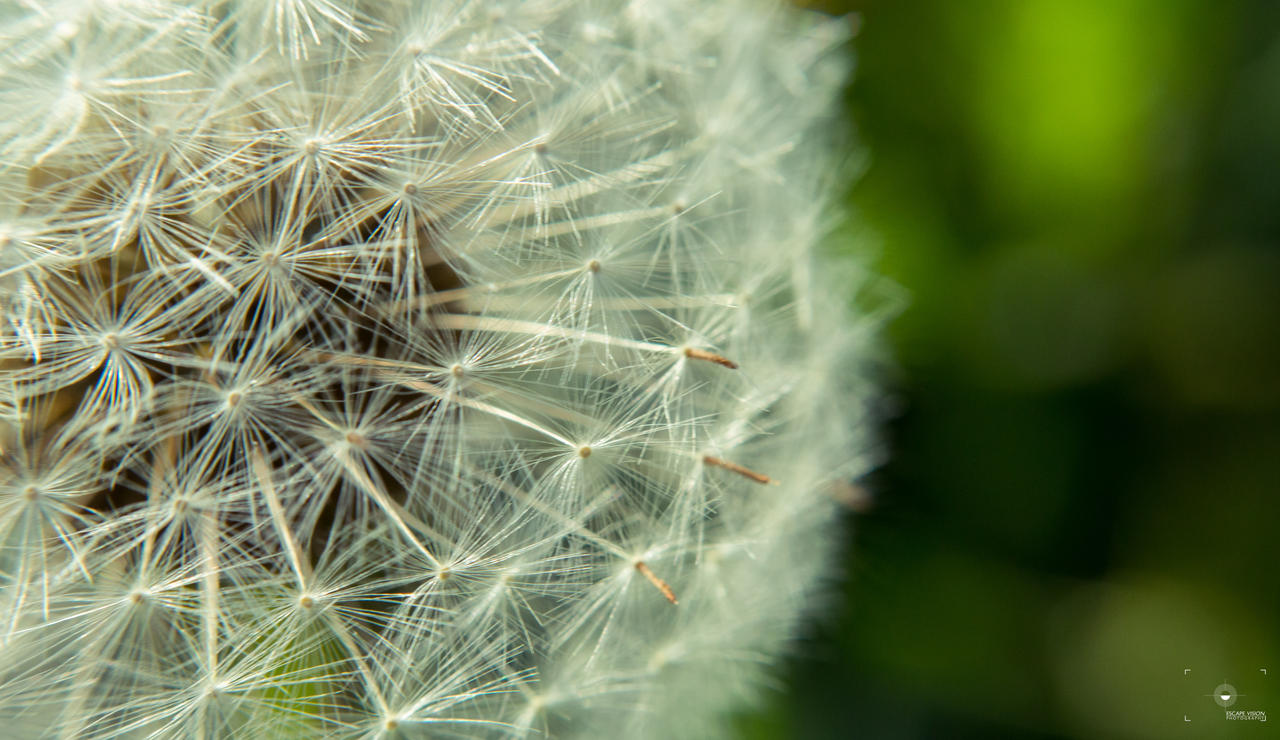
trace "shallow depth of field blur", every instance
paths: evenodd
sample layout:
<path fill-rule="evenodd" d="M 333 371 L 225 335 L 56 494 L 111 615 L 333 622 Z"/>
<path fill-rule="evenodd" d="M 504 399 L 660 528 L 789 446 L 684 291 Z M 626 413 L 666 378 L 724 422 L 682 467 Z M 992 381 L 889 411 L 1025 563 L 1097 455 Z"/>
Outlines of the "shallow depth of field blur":
<path fill-rule="evenodd" d="M 851 516 L 845 578 L 825 620 L 801 640 L 796 658 L 778 671 L 780 692 L 738 722 L 743 738 L 1272 738 L 1280 721 L 1280 176 L 1280 3 L 1225 0 L 834 0 L 817 6 L 860 16 L 857 76 L 847 95 L 848 118 L 866 152 L 848 201 L 856 216 L 834 239 L 840 248 L 866 253 L 910 298 L 888 333 L 896 359 L 893 417 L 886 431 L 890 460 L 865 484 L 878 495 L 871 512 Z M 1270 722 L 1230 721 L 1208 695 L 1225 679 L 1242 694 L 1232 710 L 1266 710 Z"/>

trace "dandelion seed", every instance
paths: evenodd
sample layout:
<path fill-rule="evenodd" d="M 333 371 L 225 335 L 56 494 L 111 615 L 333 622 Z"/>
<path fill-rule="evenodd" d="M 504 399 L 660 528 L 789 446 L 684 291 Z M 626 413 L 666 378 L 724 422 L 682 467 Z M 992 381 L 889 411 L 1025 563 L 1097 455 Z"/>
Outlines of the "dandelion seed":
<path fill-rule="evenodd" d="M 703 350 L 692 348 L 684 348 L 684 355 L 692 359 L 709 361 L 730 369 L 738 369 L 738 364 L 720 355 Z"/>
<path fill-rule="evenodd" d="M 634 567 L 652 584 L 657 588 L 668 601 L 674 605 L 679 603 L 678 602 L 674 592 L 668 584 L 657 576 L 644 561 L 637 561 Z"/>
<path fill-rule="evenodd" d="M 741 465 L 724 460 L 713 456 L 707 455 L 702 458 L 703 462 L 708 465 L 722 468 L 738 474 L 760 484 L 770 484 L 776 482 L 768 476 L 753 471 Z"/>

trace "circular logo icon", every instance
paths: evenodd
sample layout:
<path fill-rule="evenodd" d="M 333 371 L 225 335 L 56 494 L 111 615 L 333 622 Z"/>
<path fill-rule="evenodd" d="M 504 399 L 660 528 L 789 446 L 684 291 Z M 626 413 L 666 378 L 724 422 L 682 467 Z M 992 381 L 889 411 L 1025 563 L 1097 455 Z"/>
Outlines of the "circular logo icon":
<path fill-rule="evenodd" d="M 1215 688 L 1212 695 L 1215 702 L 1221 707 L 1226 708 L 1231 706 L 1237 701 L 1238 693 L 1235 687 L 1228 683 L 1224 682 Z"/>

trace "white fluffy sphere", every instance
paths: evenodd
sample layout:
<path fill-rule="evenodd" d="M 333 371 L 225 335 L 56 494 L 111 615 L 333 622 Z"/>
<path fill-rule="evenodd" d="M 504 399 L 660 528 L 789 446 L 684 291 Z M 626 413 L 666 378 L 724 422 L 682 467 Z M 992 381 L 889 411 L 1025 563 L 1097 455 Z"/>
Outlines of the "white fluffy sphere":
<path fill-rule="evenodd" d="M 704 738 L 723 733 L 723 713 L 746 699 L 793 632 L 830 564 L 833 487 L 868 467 L 866 368 L 877 318 L 847 312 L 850 281 L 815 259 L 833 173 L 829 114 L 846 72 L 842 24 L 764 2 L 664 0 L 193 0 L 8 1 L 0 5 L 0 714 L 5 737 L 114 738 L 463 737 Z"/>

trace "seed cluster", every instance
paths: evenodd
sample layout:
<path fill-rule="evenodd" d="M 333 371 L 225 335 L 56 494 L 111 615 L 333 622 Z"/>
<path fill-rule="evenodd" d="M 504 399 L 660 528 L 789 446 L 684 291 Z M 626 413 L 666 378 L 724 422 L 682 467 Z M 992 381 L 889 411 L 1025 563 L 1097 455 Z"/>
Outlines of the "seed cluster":
<path fill-rule="evenodd" d="M 11 738 L 713 737 L 788 639 L 828 566 L 833 489 L 871 464 L 865 432 L 875 315 L 850 316 L 847 290 L 866 280 L 814 266 L 832 168 L 823 127 L 845 71 L 842 25 L 763 2 L 602 1 L 74 0 L 0 8 L 0 721 Z"/>

